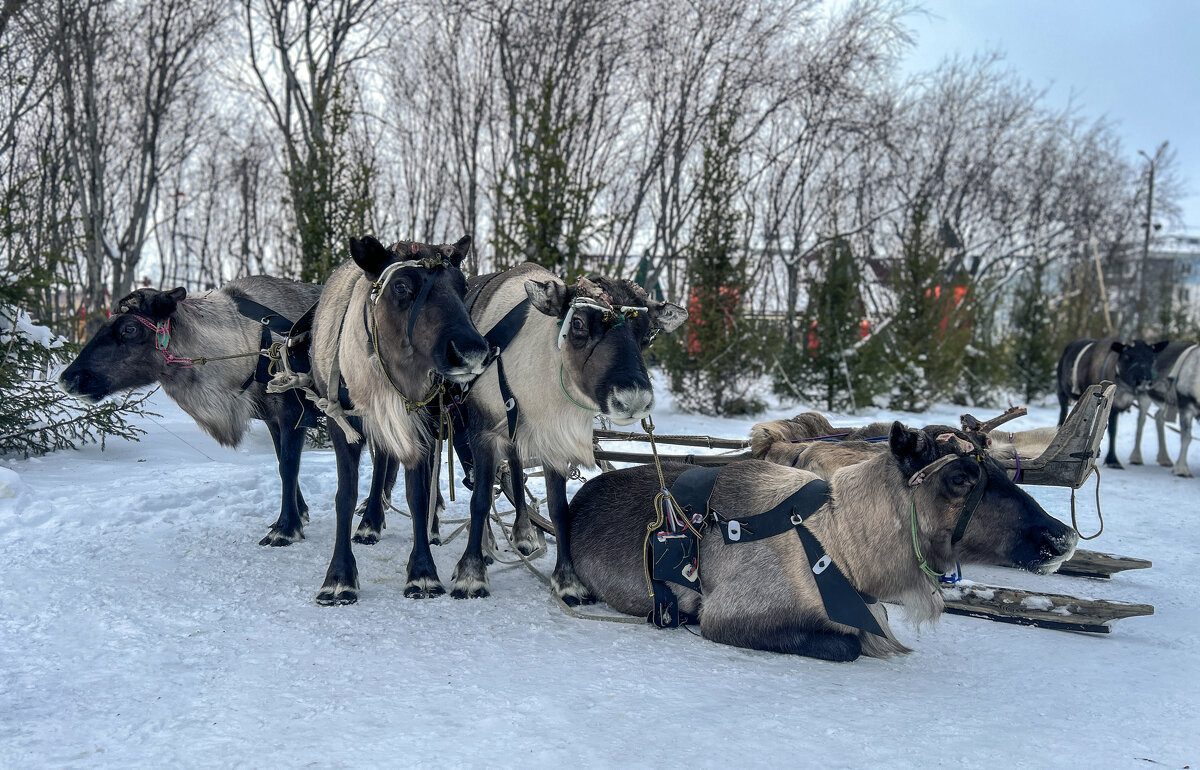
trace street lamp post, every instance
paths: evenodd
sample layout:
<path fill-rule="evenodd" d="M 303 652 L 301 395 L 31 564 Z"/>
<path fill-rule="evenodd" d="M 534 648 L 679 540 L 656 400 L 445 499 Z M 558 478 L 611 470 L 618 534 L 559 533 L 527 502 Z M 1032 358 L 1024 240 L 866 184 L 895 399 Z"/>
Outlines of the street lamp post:
<path fill-rule="evenodd" d="M 1139 272 L 1137 310 L 1136 317 L 1137 321 L 1135 333 L 1138 337 L 1143 335 L 1145 327 L 1146 301 L 1145 290 L 1149 250 L 1152 228 L 1152 217 L 1156 166 L 1157 161 L 1168 146 L 1168 142 L 1164 141 L 1159 147 L 1153 157 L 1141 150 L 1137 152 L 1148 161 L 1148 185 L 1143 245 Z"/>

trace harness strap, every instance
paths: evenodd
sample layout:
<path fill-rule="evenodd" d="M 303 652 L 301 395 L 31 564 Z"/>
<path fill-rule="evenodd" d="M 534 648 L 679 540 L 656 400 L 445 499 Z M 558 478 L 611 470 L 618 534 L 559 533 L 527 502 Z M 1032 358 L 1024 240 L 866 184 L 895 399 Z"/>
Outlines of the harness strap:
<path fill-rule="evenodd" d="M 981 454 L 976 454 L 974 458 L 978 464 L 978 479 L 966 499 L 963 510 L 959 517 L 951 539 L 952 545 L 956 545 L 962 538 L 972 516 L 976 510 L 987 488 L 988 474 Z"/>
<path fill-rule="evenodd" d="M 815 536 L 802 522 L 827 504 L 831 497 L 831 487 L 825 480 L 813 479 L 783 501 L 764 513 L 740 519 L 726 519 L 717 514 L 724 540 L 728 544 L 751 542 L 773 537 L 793 528 L 800 539 L 827 615 L 832 621 L 883 637 L 887 637 L 878 622 L 866 605 L 876 603 L 875 598 L 865 596 L 852 585 Z"/>
<path fill-rule="evenodd" d="M 1076 398 L 1081 392 L 1079 387 L 1078 370 L 1079 362 L 1090 349 L 1094 346 L 1095 342 L 1089 342 L 1084 346 L 1076 356 L 1072 366 L 1071 387 L 1071 395 Z"/>
<path fill-rule="evenodd" d="M 730 544 L 765 539 L 794 529 L 799 537 L 828 617 L 832 621 L 883 637 L 885 633 L 867 606 L 877 600 L 859 593 L 833 561 L 814 534 L 803 525 L 803 520 L 817 511 L 829 501 L 831 489 L 827 482 L 815 478 L 767 512 L 742 519 L 727 519 L 714 512 L 726 543 Z M 667 556 L 653 563 L 654 610 L 650 621 L 659 626 L 673 615 L 676 625 L 682 622 L 674 594 L 667 585 L 668 580 L 701 591 L 698 577 L 691 577 L 687 555 L 687 540 L 680 538 L 681 545 L 667 551 Z M 721 468 L 701 468 L 688 469 L 672 486 L 671 495 L 684 510 L 686 520 L 709 512 L 708 502 Z"/>
<path fill-rule="evenodd" d="M 532 304 L 527 297 L 512 309 L 487 332 L 483 335 L 488 344 L 491 358 L 496 362 L 498 382 L 505 410 L 509 440 L 514 440 L 519 416 L 519 407 L 505 373 L 502 354 L 523 327 Z"/>
<path fill-rule="evenodd" d="M 703 522 L 708 512 L 708 501 L 720 469 L 716 467 L 697 467 L 688 470 L 678 477 L 663 501 L 665 514 L 661 530 L 648 532 L 647 570 L 650 581 L 652 611 L 648 620 L 658 628 L 671 628 L 699 622 L 697 618 L 679 609 L 677 597 L 669 582 L 703 594 L 699 562 L 699 547 L 700 533 L 696 527 Z M 691 524 L 695 521 L 695 526 L 676 526 L 678 519 Z"/>

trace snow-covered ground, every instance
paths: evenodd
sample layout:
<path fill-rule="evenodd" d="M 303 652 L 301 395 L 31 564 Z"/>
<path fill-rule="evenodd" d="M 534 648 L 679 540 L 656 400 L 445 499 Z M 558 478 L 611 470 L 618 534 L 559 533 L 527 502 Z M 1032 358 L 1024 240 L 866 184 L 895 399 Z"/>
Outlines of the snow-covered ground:
<path fill-rule="evenodd" d="M 5 463 L 0 470 L 0 767 L 149 767 L 582 766 L 997 767 L 1195 767 L 1200 760 L 1200 529 L 1197 525 L 1200 479 L 1179 479 L 1156 465 L 1103 474 L 1105 533 L 1086 547 L 1154 560 L 1154 569 L 1124 573 L 1109 581 L 1035 575 L 999 568 L 968 568 L 973 581 L 1154 604 L 1156 615 L 1119 621 L 1107 637 L 1072 634 L 949 616 L 919 632 L 901 621 L 893 626 L 915 652 L 907 657 L 836 664 L 719 646 L 689 633 L 571 619 L 558 609 L 543 586 L 521 566 L 492 566 L 490 599 L 410 601 L 401 596 L 410 538 L 406 520 L 394 515 L 379 545 L 356 548 L 362 589 L 358 605 L 325 609 L 312 603 L 331 553 L 335 460 L 329 451 L 307 451 L 301 480 L 313 513 L 305 541 L 279 550 L 255 545 L 277 513 L 278 484 L 269 436 L 261 424 L 239 450 L 221 449 L 164 397 L 156 396 L 162 418 L 149 421 L 142 441 Z M 703 419 L 674 413 L 667 406 L 655 415 L 659 431 L 743 437 L 753 421 Z M 1029 488 L 1051 514 L 1070 519 L 1066 489 Z M 956 421 L 960 409 L 947 406 L 921 416 L 899 415 L 914 424 Z M 464 543 L 434 550 L 445 582 Z M 1054 424 L 1055 411 L 1040 407 L 1013 428 Z M 1083 529 L 1095 526 L 1089 484 L 1080 499 Z M 1132 449 L 1132 420 L 1124 420 L 1119 442 L 1122 458 Z M 467 515 L 462 488 L 447 517 Z M 858 416 L 855 421 L 897 416 L 880 412 Z M 766 416 L 788 416 L 801 409 L 791 406 Z"/>

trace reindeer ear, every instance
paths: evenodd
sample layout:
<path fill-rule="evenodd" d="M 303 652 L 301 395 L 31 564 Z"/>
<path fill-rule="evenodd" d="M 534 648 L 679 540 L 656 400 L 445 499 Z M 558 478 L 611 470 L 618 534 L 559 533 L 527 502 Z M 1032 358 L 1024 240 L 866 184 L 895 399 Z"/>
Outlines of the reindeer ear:
<path fill-rule="evenodd" d="M 1155 343 L 1151 346 L 1155 353 L 1159 353 L 1166 348 L 1170 341 L 1168 340 L 1164 340 Z"/>
<path fill-rule="evenodd" d="M 455 243 L 449 250 L 444 252 L 456 267 L 460 267 L 462 262 L 468 254 L 473 243 L 471 235 L 466 235 Z"/>
<path fill-rule="evenodd" d="M 560 282 L 551 280 L 543 282 L 527 280 L 524 285 L 527 294 L 533 306 L 540 312 L 552 317 L 561 318 L 565 316 L 569 303 L 567 286 Z"/>
<path fill-rule="evenodd" d="M 152 318 L 164 320 L 170 317 L 176 310 L 179 304 L 187 295 L 186 287 L 178 287 L 168 292 L 163 292 L 155 295 L 150 301 L 149 313 Z"/>
<path fill-rule="evenodd" d="M 922 435 L 920 431 L 911 430 L 898 421 L 893 421 L 889 436 L 889 447 L 895 456 L 902 459 L 916 454 L 922 447 Z"/>
<path fill-rule="evenodd" d="M 688 316 L 688 311 L 683 307 L 667 302 L 657 302 L 651 300 L 649 310 L 652 326 L 659 328 L 664 332 L 669 333 L 674 331 L 681 326 Z"/>
<path fill-rule="evenodd" d="M 368 235 L 361 239 L 350 238 L 350 253 L 356 264 L 366 273 L 373 278 L 377 277 L 392 259 L 391 253 L 377 240 L 373 237 Z"/>
<path fill-rule="evenodd" d="M 1111 349 L 1113 352 L 1120 353 L 1127 347 L 1122 341 L 1116 340 L 1111 345 Z"/>

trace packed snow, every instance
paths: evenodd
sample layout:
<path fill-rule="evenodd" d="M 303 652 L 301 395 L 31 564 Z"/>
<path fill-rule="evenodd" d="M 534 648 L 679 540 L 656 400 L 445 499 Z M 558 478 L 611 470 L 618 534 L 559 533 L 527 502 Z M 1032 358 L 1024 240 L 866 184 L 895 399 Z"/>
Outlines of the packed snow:
<path fill-rule="evenodd" d="M 1200 759 L 1200 564 L 1196 506 L 1200 479 L 1182 479 L 1155 465 L 1102 473 L 1104 534 L 1081 547 L 1154 560 L 1154 569 L 1121 573 L 1109 582 L 967 566 L 969 580 L 1041 591 L 1154 604 L 1156 615 L 1117 621 L 1107 637 L 1067 633 L 952 616 L 918 630 L 897 619 L 893 628 L 915 652 L 905 657 L 840 664 L 720 646 L 687 631 L 576 620 L 561 612 L 541 583 L 521 566 L 491 566 L 491 599 L 410 601 L 401 595 L 411 537 L 407 520 L 393 513 L 379 545 L 355 547 L 362 590 L 358 605 L 327 608 L 313 604 L 332 549 L 335 464 L 331 451 L 306 451 L 301 480 L 312 514 L 305 541 L 279 550 L 255 545 L 278 513 L 278 483 L 269 434 L 261 424 L 238 450 L 221 449 L 160 393 L 141 441 L 4 463 L 0 471 L 0 767 L 143 767 L 585 766 L 808 767 L 1196 767 Z M 664 397 L 655 417 L 660 432 L 743 437 L 753 422 L 679 415 Z M 961 409 L 947 405 L 918 416 L 869 411 L 845 422 L 897 417 L 913 424 L 956 422 Z M 1069 521 L 1068 490 L 1030 487 L 1051 514 Z M 447 583 L 464 541 L 434 549 L 442 579 Z M 1080 496 L 1081 529 L 1095 531 L 1091 480 Z M 1012 428 L 1053 425 L 1057 411 L 1042 406 Z M 1133 420 L 1124 418 L 1118 444 L 1122 458 L 1132 449 Z M 467 493 L 460 485 L 446 518 L 466 517 Z M 790 405 L 762 417 L 787 417 L 805 407 Z M 545 572 L 554 565 L 552 552 L 536 561 Z"/>

